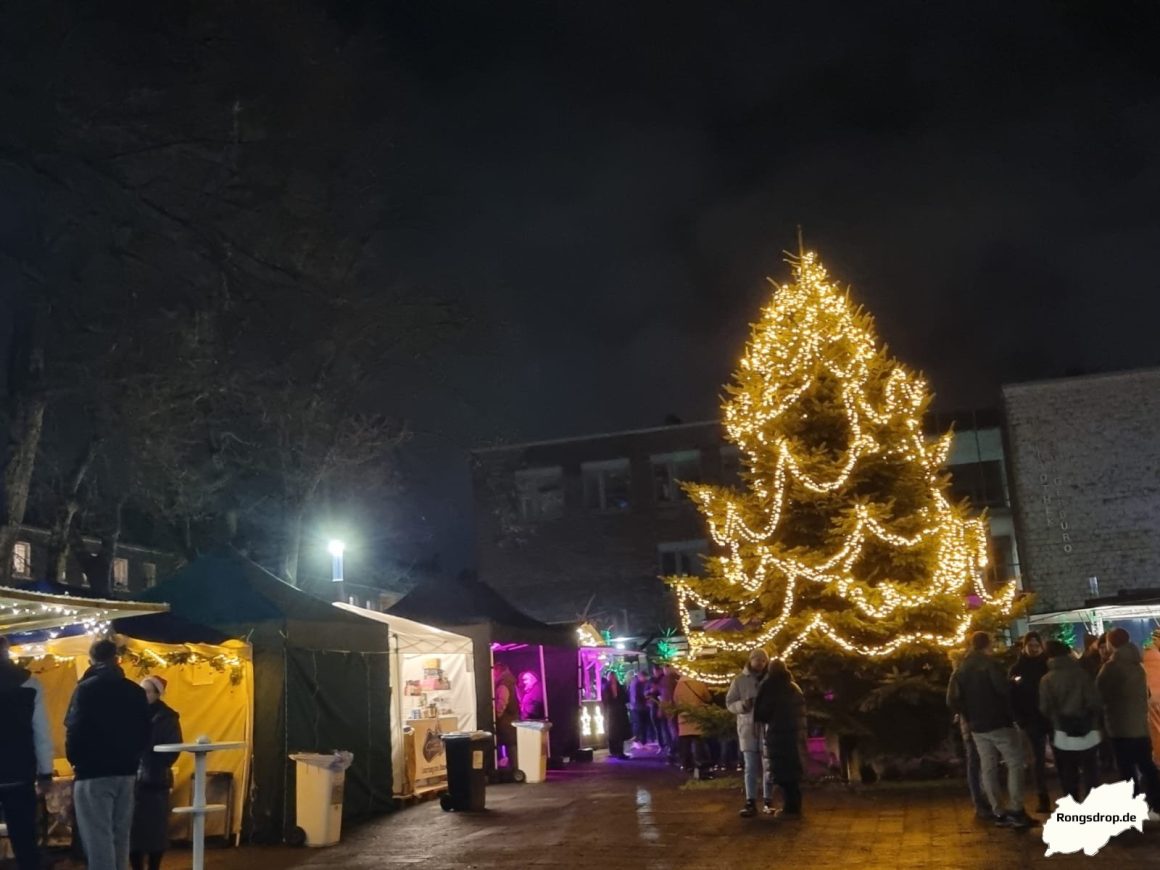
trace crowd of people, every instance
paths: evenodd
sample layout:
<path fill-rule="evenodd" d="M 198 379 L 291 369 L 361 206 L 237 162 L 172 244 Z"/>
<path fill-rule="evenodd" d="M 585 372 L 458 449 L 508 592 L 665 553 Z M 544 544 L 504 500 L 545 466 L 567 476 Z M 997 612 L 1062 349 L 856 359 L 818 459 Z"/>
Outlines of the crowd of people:
<path fill-rule="evenodd" d="M 1153 756 L 1160 752 L 1160 648 L 1143 653 L 1119 627 L 1093 640 L 1080 656 L 1059 639 L 1046 641 L 1034 630 L 1021 638 L 1017 660 L 1009 668 L 992 651 L 991 636 L 979 631 L 950 678 L 946 699 L 961 731 L 966 755 L 968 788 L 979 818 L 1003 827 L 1026 828 L 1038 823 L 1023 805 L 1028 766 L 1037 801 L 1036 813 L 1052 812 L 1051 765 L 1061 792 L 1079 802 L 1102 781 L 1131 780 L 1147 802 L 1152 820 L 1160 820 L 1160 775 Z M 774 813 L 774 794 L 780 790 L 784 804 L 778 814 L 790 818 L 801 815 L 801 781 L 804 772 L 806 727 L 804 696 L 783 661 L 772 661 L 764 650 L 756 649 L 730 686 L 723 704 L 736 718 L 736 746 L 743 764 L 745 799 L 741 817 L 757 815 L 759 798 L 764 812 Z M 614 672 L 607 675 L 603 695 L 611 755 L 625 759 L 624 746 L 631 738 L 634 748 L 654 740 L 688 771 L 704 771 L 721 759 L 704 736 L 696 709 L 718 703 L 707 686 L 669 666 L 656 666 L 651 676 L 637 672 L 622 685 Z M 1006 768 L 1006 787 L 1000 781 L 1001 766 Z M 1160 629 L 1154 641 L 1160 647 Z"/>
<path fill-rule="evenodd" d="M 604 713 L 611 756 L 622 759 L 629 758 L 623 749 L 630 740 L 634 748 L 643 748 L 655 742 L 670 760 L 695 777 L 708 778 L 714 769 L 732 769 L 735 755 L 739 755 L 744 773 L 746 800 L 740 815 L 747 818 L 757 814 L 757 792 L 760 779 L 764 811 L 774 815 L 774 791 L 781 790 L 784 804 L 775 814 L 796 819 L 801 813 L 801 781 L 804 770 L 806 728 L 804 696 L 783 661 L 771 662 L 765 650 L 754 650 L 741 674 L 735 679 L 722 700 L 704 683 L 665 664 L 654 665 L 651 675 L 638 671 L 623 684 L 614 671 L 607 673 L 603 690 Z M 736 717 L 736 738 L 724 741 L 706 731 L 703 709 L 721 705 Z"/>
<path fill-rule="evenodd" d="M 76 686 L 65 720 L 66 756 L 74 772 L 73 803 L 76 833 L 90 870 L 159 870 L 168 843 L 169 797 L 176 754 L 155 753 L 152 746 L 182 742 L 179 715 L 163 702 L 167 682 L 152 674 L 137 683 L 127 679 L 119 665 L 115 643 L 102 639 L 93 644 L 89 654 L 90 666 Z M 51 729 L 42 685 L 30 672 L 11 661 L 9 642 L 0 636 L 0 758 L 0 801 L 18 870 L 39 870 L 41 863 L 36 824 L 38 795 L 43 795 L 55 775 Z"/>
<path fill-rule="evenodd" d="M 630 743 L 634 751 L 656 746 L 669 761 L 698 777 L 708 777 L 711 770 L 724 764 L 724 747 L 704 733 L 704 725 L 696 713 L 696 709 L 712 706 L 716 701 L 710 689 L 701 682 L 681 674 L 670 664 L 656 663 L 649 673 L 638 671 L 628 676 L 623 684 L 615 671 L 611 670 L 605 675 L 602 697 L 610 755 L 621 760 L 629 758 L 624 747 Z"/>
<path fill-rule="evenodd" d="M 992 652 L 991 636 L 981 631 L 972 636 L 969 651 L 951 676 L 946 699 L 961 728 L 967 760 L 968 786 L 978 817 L 1005 827 L 1027 828 L 1038 822 L 1024 808 L 1026 746 L 1030 747 L 1032 776 L 1038 799 L 1037 813 L 1051 812 L 1047 759 L 1049 746 L 1062 793 L 1079 802 L 1105 779 L 1131 780 L 1146 799 L 1152 820 L 1160 820 L 1160 774 L 1154 761 L 1153 732 L 1160 733 L 1160 691 L 1153 697 L 1141 652 L 1124 629 L 1117 628 L 1094 640 L 1079 658 L 1062 640 L 1043 640 L 1037 632 L 1028 632 L 1021 641 L 1018 659 L 1008 670 Z M 1155 686 L 1160 679 L 1160 652 L 1149 650 Z M 1006 796 L 1000 785 L 1000 760 L 1006 768 Z"/>

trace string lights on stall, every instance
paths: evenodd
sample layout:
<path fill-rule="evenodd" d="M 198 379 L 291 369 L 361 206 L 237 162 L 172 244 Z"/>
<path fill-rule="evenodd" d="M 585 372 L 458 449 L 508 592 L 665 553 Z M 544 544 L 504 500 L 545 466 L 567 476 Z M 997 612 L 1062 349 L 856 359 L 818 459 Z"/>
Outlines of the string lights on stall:
<path fill-rule="evenodd" d="M 747 491 L 712 485 L 685 486 L 706 519 L 711 538 L 722 554 L 708 559 L 706 577 L 666 577 L 674 590 L 691 655 L 680 670 L 711 684 L 725 685 L 734 673 L 699 669 L 692 661 L 722 652 L 740 654 L 756 646 L 768 646 L 776 657 L 790 657 L 807 642 L 828 642 L 851 654 L 882 658 L 914 643 L 949 648 L 962 643 L 973 622 L 964 600 L 971 591 L 985 607 L 1007 614 L 1017 592 L 1012 582 L 993 593 L 984 584 L 988 537 L 985 517 L 973 517 L 946 498 L 943 472 L 951 446 L 951 434 L 929 441 L 921 422 L 929 397 L 926 383 L 880 349 L 871 319 L 834 285 L 814 253 L 792 260 L 794 282 L 776 287 L 774 297 L 755 326 L 722 410 L 728 439 L 739 448 Z M 917 507 L 896 518 L 891 498 L 879 497 L 866 469 L 873 467 L 881 479 L 883 467 L 897 468 L 901 479 L 917 483 Z M 867 576 L 863 560 L 885 547 L 923 565 L 922 578 Z M 833 525 L 805 546 L 786 532 L 810 501 L 825 505 Z M 689 611 L 694 608 L 736 615 L 751 630 L 733 634 L 694 629 Z M 844 433 L 844 443 L 836 454 L 820 450 L 809 436 L 823 429 Z M 923 628 L 924 607 L 944 615 L 951 600 L 959 612 Z"/>
<path fill-rule="evenodd" d="M 150 648 L 137 650 L 121 646 L 117 652 L 122 662 L 132 666 L 138 674 L 143 676 L 157 669 L 189 665 L 204 664 L 216 672 L 229 674 L 231 685 L 239 685 L 244 675 L 244 661 L 235 655 L 223 654 L 209 656 L 187 649 L 160 651 Z M 14 660 L 23 666 L 49 664 L 69 664 L 75 662 L 76 657 L 56 655 L 48 651 L 43 644 L 33 644 L 21 648 L 21 654 Z"/>

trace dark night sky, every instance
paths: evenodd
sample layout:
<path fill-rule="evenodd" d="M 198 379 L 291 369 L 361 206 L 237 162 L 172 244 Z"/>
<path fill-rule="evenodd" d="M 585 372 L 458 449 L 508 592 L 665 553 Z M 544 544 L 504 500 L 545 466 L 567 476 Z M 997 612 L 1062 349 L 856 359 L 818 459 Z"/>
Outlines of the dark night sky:
<path fill-rule="evenodd" d="M 521 440 L 657 425 L 670 412 L 691 420 L 709 417 L 767 288 L 763 276 L 785 277 L 781 251 L 794 247 L 794 224 L 878 319 L 881 335 L 903 360 L 928 373 L 942 408 L 995 404 L 1002 382 L 1158 363 L 1156 251 L 1160 249 L 1160 98 L 1156 7 L 1143 3 L 887 4 L 567 4 L 527 3 L 401 4 L 381 24 L 400 79 L 397 153 L 408 187 L 402 207 L 414 218 L 398 239 L 400 258 L 424 280 L 474 300 L 477 322 L 456 360 L 434 359 L 444 388 L 431 392 L 426 376 L 413 383 L 416 427 L 440 433 L 416 441 L 439 456 L 432 519 L 449 534 L 444 550 L 450 564 L 467 555 L 469 518 L 453 449 L 499 438 Z"/>
<path fill-rule="evenodd" d="M 354 32 L 377 34 L 380 67 L 357 98 L 383 108 L 390 131 L 389 197 L 399 219 L 382 260 L 396 270 L 382 279 L 426 288 L 462 302 L 471 322 L 455 342 L 382 379 L 382 410 L 410 416 L 416 434 L 407 454 L 408 491 L 387 512 L 400 520 L 424 515 L 448 571 L 470 562 L 472 532 L 463 450 L 473 446 L 659 425 L 669 413 L 690 420 L 712 417 L 753 318 L 770 294 L 764 276 L 786 277 L 782 251 L 795 248 L 795 226 L 877 318 L 881 335 L 903 361 L 926 372 L 943 409 L 995 405 L 1001 382 L 1158 364 L 1160 235 L 1160 6 L 1152 0 L 784 3 L 509 0 L 300 0 L 325 5 Z"/>

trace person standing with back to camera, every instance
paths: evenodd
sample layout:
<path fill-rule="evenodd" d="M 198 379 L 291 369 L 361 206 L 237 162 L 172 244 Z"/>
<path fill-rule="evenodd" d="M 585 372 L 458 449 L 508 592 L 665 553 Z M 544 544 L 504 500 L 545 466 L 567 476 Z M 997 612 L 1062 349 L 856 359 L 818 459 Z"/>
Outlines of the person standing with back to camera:
<path fill-rule="evenodd" d="M 89 656 L 91 665 L 75 689 L 66 718 L 66 755 L 75 772 L 74 805 L 78 827 L 89 870 L 123 870 L 128 864 L 135 785 L 140 761 L 147 748 L 151 728 L 146 692 L 126 677 L 118 664 L 116 644 L 109 640 L 100 640 L 92 645 Z"/>

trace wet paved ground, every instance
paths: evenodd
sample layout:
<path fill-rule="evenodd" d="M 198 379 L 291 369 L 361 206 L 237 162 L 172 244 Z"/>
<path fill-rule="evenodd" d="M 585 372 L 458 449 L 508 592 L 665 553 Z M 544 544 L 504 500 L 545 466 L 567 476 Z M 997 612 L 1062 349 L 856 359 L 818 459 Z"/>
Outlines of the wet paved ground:
<path fill-rule="evenodd" d="M 273 870 L 277 868 L 385 868 L 416 867 L 433 870 L 547 867 L 583 870 L 695 870 L 706 868 L 904 868 L 1118 867 L 1122 870 L 1160 866 L 1160 824 L 1143 835 L 1128 833 L 1114 839 L 1098 856 L 1068 855 L 1045 859 L 1039 830 L 1012 832 L 976 822 L 961 784 L 882 786 L 856 790 L 834 784 L 806 787 L 804 820 L 792 822 L 760 817 L 745 821 L 737 817 L 740 795 L 733 789 L 679 789 L 684 777 L 655 760 L 622 763 L 598 762 L 572 772 L 553 772 L 547 784 L 490 787 L 486 814 L 444 814 L 436 802 L 424 803 L 347 832 L 342 845 L 326 849 L 251 848 L 209 851 L 207 866 L 216 870 Z M 167 856 L 165 870 L 188 870 L 189 852 L 176 851 Z"/>

